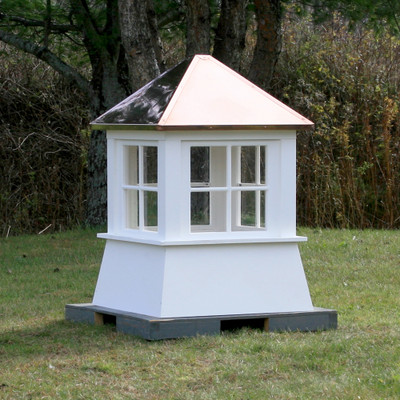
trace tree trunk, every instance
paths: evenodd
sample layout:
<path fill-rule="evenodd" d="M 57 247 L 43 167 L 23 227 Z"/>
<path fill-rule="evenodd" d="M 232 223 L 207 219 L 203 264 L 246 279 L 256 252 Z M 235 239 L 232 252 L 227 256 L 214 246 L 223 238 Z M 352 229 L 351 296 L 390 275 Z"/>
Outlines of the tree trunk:
<path fill-rule="evenodd" d="M 86 223 L 91 226 L 102 225 L 106 223 L 107 219 L 107 156 L 106 133 L 103 131 L 91 131 L 90 144 L 88 154 L 88 161 Z M 126 97 L 129 93 L 127 75 L 122 72 L 127 69 L 123 50 L 120 55 L 120 59 L 116 62 L 109 59 L 108 60 L 92 58 L 93 78 L 91 82 L 95 95 L 90 100 L 90 112 L 92 120 L 108 109 L 115 105 Z"/>
<path fill-rule="evenodd" d="M 92 78 L 90 83 L 93 94 L 89 99 L 89 106 L 91 118 L 96 117 L 122 100 L 129 94 L 129 82 L 126 75 L 127 70 L 124 50 L 121 45 L 117 0 L 108 0 L 107 4 L 105 25 L 101 28 L 97 26 L 85 2 L 77 0 L 70 1 L 84 36 L 83 42 L 87 50 L 92 66 Z M 107 220 L 107 177 L 106 136 L 104 131 L 92 131 L 88 155 L 88 167 L 87 208 L 86 223 L 93 226 L 105 224 Z"/>
<path fill-rule="evenodd" d="M 106 136 L 104 131 L 91 131 L 90 144 L 88 155 L 87 189 L 87 191 L 86 223 L 90 226 L 104 225 L 107 220 L 107 169 L 106 146 Z"/>
<path fill-rule="evenodd" d="M 110 28 L 110 34 L 114 28 L 118 32 L 108 36 L 114 39 L 107 48 L 108 52 L 100 52 L 91 46 L 88 47 L 93 69 L 92 87 L 100 100 L 99 104 L 94 104 L 95 98 L 92 103 L 91 112 L 94 118 L 113 106 L 160 74 L 159 62 L 161 64 L 161 48 L 156 26 L 156 19 L 152 1 L 118 0 L 118 10 L 114 8 L 115 14 L 111 21 L 119 26 Z M 90 149 L 88 155 L 88 190 L 87 221 L 88 225 L 99 225 L 105 223 L 107 215 L 107 184 L 106 137 L 105 132 L 99 131 L 92 131 Z M 119 31 L 121 35 L 122 47 L 119 41 Z"/>
<path fill-rule="evenodd" d="M 257 33 L 257 41 L 249 74 L 249 79 L 256 84 L 264 89 L 268 89 L 281 51 L 282 41 L 281 25 L 282 21 L 282 7 L 281 0 L 254 0 L 257 22 L 258 26 Z"/>
<path fill-rule="evenodd" d="M 161 39 L 159 33 L 158 23 L 154 7 L 153 0 L 147 0 L 147 17 L 149 25 L 149 30 L 150 36 L 152 40 L 152 45 L 158 66 L 160 72 L 164 72 L 165 68 L 165 64 L 163 59 L 162 48 L 162 44 Z"/>
<path fill-rule="evenodd" d="M 211 15 L 209 5 L 207 0 L 186 0 L 186 24 L 187 28 L 186 43 L 186 57 L 190 57 L 196 54 L 210 54 L 210 39 Z"/>
<path fill-rule="evenodd" d="M 246 11 L 248 0 L 221 0 L 221 12 L 219 21 L 214 42 L 214 47 L 213 56 L 231 68 L 239 72 L 240 68 L 242 54 L 245 47 L 246 23 Z"/>
<path fill-rule="evenodd" d="M 160 74 L 160 70 L 158 62 L 161 60 L 161 50 L 159 43 L 158 34 L 155 38 L 155 15 L 152 0 L 118 0 L 120 24 L 122 43 L 125 50 L 129 72 L 129 76 L 133 92 L 140 88 Z"/>

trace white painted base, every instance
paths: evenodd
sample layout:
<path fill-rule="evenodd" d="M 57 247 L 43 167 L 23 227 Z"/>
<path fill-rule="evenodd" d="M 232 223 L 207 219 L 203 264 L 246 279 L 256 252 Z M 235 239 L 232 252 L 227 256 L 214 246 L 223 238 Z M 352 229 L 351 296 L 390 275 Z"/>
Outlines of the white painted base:
<path fill-rule="evenodd" d="M 259 313 L 289 312 L 314 311 L 311 300 L 299 252 L 297 243 L 258 243 L 167 246 L 161 246 L 112 240 L 107 241 L 93 301 L 94 305 L 161 318 L 248 314 Z"/>

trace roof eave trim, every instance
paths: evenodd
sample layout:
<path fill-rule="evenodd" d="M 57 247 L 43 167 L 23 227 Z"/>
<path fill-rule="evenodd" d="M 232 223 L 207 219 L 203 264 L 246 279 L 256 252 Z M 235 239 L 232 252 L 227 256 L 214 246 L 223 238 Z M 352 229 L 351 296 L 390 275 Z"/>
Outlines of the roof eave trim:
<path fill-rule="evenodd" d="M 160 131 L 196 131 L 201 130 L 205 131 L 224 130 L 276 130 L 307 130 L 314 129 L 314 124 L 282 125 L 169 125 L 147 124 L 112 124 L 96 123 L 94 122 L 90 124 L 92 130 L 137 130 Z"/>

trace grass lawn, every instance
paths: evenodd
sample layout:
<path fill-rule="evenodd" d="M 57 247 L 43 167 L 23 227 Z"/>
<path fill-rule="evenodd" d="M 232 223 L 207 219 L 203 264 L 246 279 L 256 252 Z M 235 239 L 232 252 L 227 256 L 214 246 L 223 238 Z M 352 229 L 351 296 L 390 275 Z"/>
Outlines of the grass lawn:
<path fill-rule="evenodd" d="M 109 326 L 91 326 L 64 321 L 64 304 L 91 302 L 105 242 L 97 238 L 94 230 L 80 230 L 64 233 L 0 238 L 0 399 L 264 399 L 400 399 L 400 231 L 365 231 L 300 229 L 298 234 L 309 236 L 309 242 L 299 245 L 314 305 L 338 310 L 339 330 L 313 333 L 269 333 L 247 329 L 224 333 L 220 336 L 150 342 L 134 337 L 117 333 Z"/>

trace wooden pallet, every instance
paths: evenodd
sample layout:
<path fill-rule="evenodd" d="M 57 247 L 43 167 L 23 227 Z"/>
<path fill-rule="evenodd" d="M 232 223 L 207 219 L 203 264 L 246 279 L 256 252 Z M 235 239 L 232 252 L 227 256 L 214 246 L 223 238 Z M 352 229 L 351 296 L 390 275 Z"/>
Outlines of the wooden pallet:
<path fill-rule="evenodd" d="M 70 304 L 65 306 L 65 314 L 66 320 L 98 325 L 109 324 L 115 325 L 118 332 L 139 336 L 147 340 L 156 340 L 219 334 L 225 330 L 231 330 L 247 326 L 262 329 L 269 332 L 278 331 L 317 331 L 337 328 L 337 311 L 328 309 L 316 308 L 312 311 L 306 312 L 278 313 L 233 315 L 175 318 L 159 318 L 116 310 L 98 306 L 90 304 Z"/>

